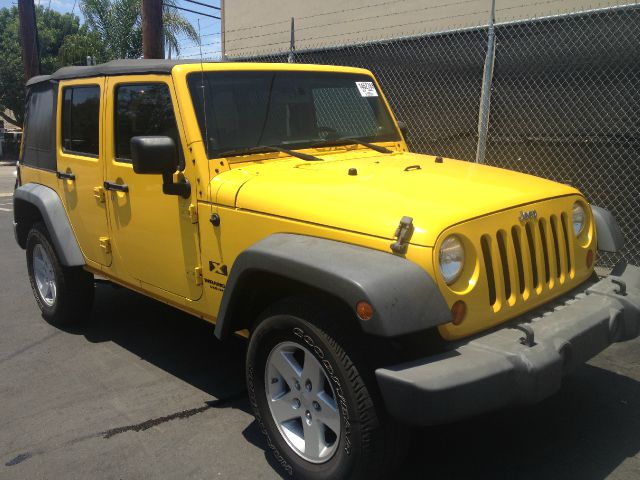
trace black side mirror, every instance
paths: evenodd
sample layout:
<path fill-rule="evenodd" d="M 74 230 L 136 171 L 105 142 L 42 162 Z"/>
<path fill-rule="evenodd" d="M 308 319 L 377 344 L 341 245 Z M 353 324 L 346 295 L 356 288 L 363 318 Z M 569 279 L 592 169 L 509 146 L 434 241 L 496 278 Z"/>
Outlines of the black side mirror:
<path fill-rule="evenodd" d="M 172 174 L 178 169 L 178 157 L 176 145 L 172 138 L 165 136 L 137 136 L 131 138 L 130 144 L 133 169 L 136 174 Z"/>
<path fill-rule="evenodd" d="M 178 153 L 174 140 L 166 136 L 137 136 L 131 138 L 130 144 L 133 169 L 136 174 L 161 174 L 163 179 L 163 193 L 170 195 L 176 195 L 186 198 L 190 198 L 191 190 L 190 184 L 186 181 L 173 183 L 173 175 L 178 168 Z"/>
<path fill-rule="evenodd" d="M 400 131 L 405 140 L 408 138 L 408 128 L 405 122 L 398 120 L 397 123 Z"/>

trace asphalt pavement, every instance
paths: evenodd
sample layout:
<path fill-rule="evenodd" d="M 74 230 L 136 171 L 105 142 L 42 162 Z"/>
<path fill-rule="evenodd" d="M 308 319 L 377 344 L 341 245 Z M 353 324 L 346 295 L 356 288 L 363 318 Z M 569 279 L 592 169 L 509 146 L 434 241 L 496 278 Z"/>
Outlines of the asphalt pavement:
<path fill-rule="evenodd" d="M 24 253 L 14 242 L 12 227 L 13 167 L 0 166 L 0 479 L 178 479 L 270 479 L 281 478 L 250 413 L 243 380 L 244 343 L 240 338 L 224 344 L 215 340 L 212 326 L 164 305 L 108 283 L 98 282 L 95 306 L 90 320 L 84 326 L 61 330 L 42 320 L 28 284 Z M 406 463 L 393 475 L 393 479 L 464 479 L 468 478 L 543 479 L 604 479 L 637 480 L 640 476 L 640 340 L 612 346 L 567 379 L 561 392 L 536 406 L 503 411 L 441 427 L 416 429 Z"/>

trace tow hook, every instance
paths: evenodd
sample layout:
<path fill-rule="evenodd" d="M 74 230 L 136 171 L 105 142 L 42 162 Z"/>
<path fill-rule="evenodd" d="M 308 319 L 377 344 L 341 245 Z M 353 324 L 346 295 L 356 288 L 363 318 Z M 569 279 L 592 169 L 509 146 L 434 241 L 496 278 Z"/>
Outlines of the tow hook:
<path fill-rule="evenodd" d="M 626 282 L 620 279 L 614 278 L 610 278 L 611 282 L 619 287 L 615 292 L 621 296 L 626 296 Z"/>
<path fill-rule="evenodd" d="M 532 347 L 536 345 L 534 338 L 534 331 L 530 325 L 526 324 L 520 324 L 513 327 L 513 328 L 521 331 L 526 335 L 520 338 L 519 340 L 521 344 L 530 347 Z"/>

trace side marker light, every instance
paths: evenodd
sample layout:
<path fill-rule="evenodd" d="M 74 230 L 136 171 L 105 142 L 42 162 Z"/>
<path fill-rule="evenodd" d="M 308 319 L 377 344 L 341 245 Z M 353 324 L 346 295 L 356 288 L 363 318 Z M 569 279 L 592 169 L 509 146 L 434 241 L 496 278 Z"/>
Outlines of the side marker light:
<path fill-rule="evenodd" d="M 357 315 L 360 320 L 366 321 L 370 320 L 373 316 L 374 312 L 373 308 L 371 304 L 365 301 L 359 301 L 356 306 L 356 311 Z"/>

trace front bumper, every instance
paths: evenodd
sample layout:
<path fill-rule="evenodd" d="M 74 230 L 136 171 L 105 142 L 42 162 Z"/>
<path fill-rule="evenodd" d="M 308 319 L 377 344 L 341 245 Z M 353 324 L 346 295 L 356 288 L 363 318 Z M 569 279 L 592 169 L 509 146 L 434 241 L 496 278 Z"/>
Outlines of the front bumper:
<path fill-rule="evenodd" d="M 640 331 L 640 267 L 627 265 L 616 269 L 610 276 L 596 282 L 588 282 L 569 294 L 533 312 L 511 321 L 497 329 L 456 344 L 447 352 L 415 361 L 376 370 L 376 377 L 389 413 L 405 423 L 423 425 L 443 423 L 508 406 L 535 403 L 549 396 L 560 389 L 563 377 L 613 343 L 636 338 Z M 533 334 L 533 342 L 527 342 L 525 331 Z"/>

